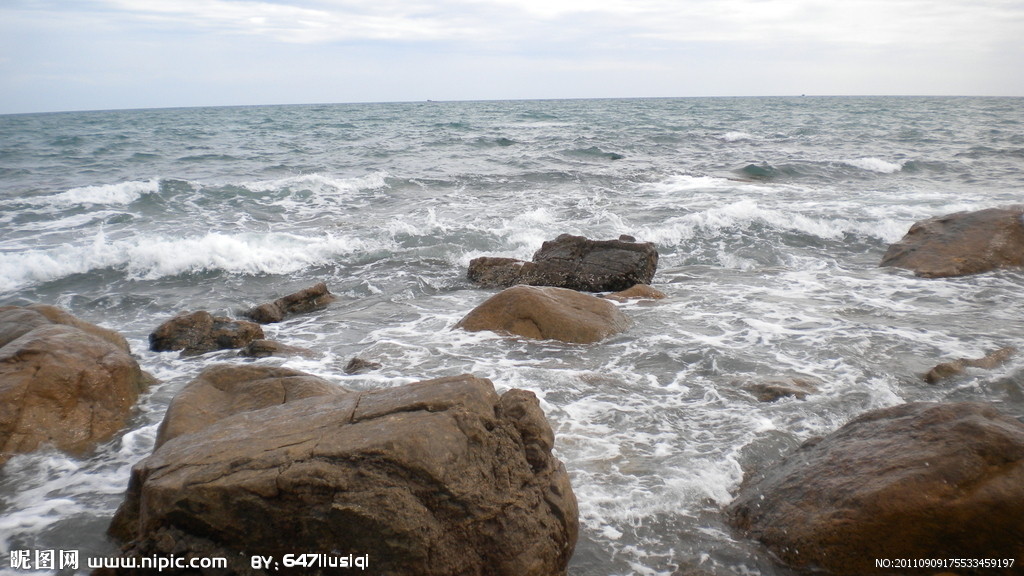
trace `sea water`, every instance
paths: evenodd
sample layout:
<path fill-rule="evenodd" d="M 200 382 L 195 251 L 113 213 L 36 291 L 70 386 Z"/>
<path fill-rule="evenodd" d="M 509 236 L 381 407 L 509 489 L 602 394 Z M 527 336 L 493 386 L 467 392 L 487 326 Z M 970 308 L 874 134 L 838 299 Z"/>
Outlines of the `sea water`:
<path fill-rule="evenodd" d="M 747 472 L 769 465 L 809 438 L 829 433 L 865 411 L 912 401 L 986 400 L 1017 417 L 1024 417 L 1024 358 L 931 386 L 920 377 L 931 365 L 1008 346 L 1024 349 L 1023 273 L 1001 271 L 963 278 L 927 279 L 877 265 L 886 249 L 918 219 L 1024 202 L 1024 98 L 796 97 L 404 103 L 108 111 L 0 116 L 0 304 L 50 303 L 126 335 L 142 367 L 160 380 L 142 397 L 126 430 L 79 459 L 50 450 L 14 457 L 0 472 L 0 571 L 9 570 L 12 550 L 79 550 L 82 557 L 113 555 L 118 547 L 103 534 L 127 484 L 130 467 L 151 452 L 157 427 L 172 396 L 207 366 L 222 362 L 280 365 L 309 372 L 359 391 L 465 372 L 492 379 L 499 391 L 520 387 L 536 393 L 556 433 L 556 454 L 566 464 L 580 508 L 581 533 L 569 570 L 573 576 L 700 574 L 785 574 L 759 545 L 730 530 L 722 514 Z M 655 244 L 661 257 L 654 284 L 668 299 L 620 304 L 635 327 L 596 345 L 574 345 L 452 330 L 454 323 L 494 292 L 466 281 L 468 261 L 483 254 L 529 259 L 544 241 L 564 232 L 605 240 L 625 233 Z M 147 334 L 174 314 L 203 309 L 228 316 L 324 280 L 339 299 L 325 310 L 264 327 L 269 338 L 314 351 L 312 357 L 242 359 L 229 350 L 188 359 L 147 351 Z M 743 383 L 786 376 L 815 379 L 819 393 L 759 403 Z M 355 356 L 383 364 L 380 370 L 347 376 L 342 369 Z"/>

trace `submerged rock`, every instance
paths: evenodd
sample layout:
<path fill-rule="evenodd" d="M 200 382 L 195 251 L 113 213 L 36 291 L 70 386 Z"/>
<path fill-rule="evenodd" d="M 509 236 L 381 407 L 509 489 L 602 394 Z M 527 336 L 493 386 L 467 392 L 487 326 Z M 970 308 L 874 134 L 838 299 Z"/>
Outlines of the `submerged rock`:
<path fill-rule="evenodd" d="M 913 270 L 918 276 L 935 278 L 975 274 L 998 269 L 1024 266 L 1024 207 L 1010 207 L 958 213 L 932 218 L 915 223 L 901 240 L 889 247 L 879 266 L 892 266 Z"/>
<path fill-rule="evenodd" d="M 382 364 L 378 362 L 369 361 L 359 357 L 353 357 L 346 365 L 343 371 L 347 374 L 355 374 L 375 370 L 382 368 Z"/>
<path fill-rule="evenodd" d="M 810 440 L 776 466 L 745 481 L 735 501 L 725 510 L 732 524 L 743 533 L 764 543 L 772 554 L 789 566 L 835 575 L 859 575 L 877 573 L 875 558 L 945 558 L 952 549 L 962 558 L 1024 558 L 1024 423 L 999 412 L 991 405 L 979 403 L 911 403 L 864 414 L 823 439 Z M 920 573 L 920 569 L 908 568 L 884 573 Z M 1000 574 L 1019 573 L 1019 568 L 986 572 Z"/>
<path fill-rule="evenodd" d="M 803 401 L 808 395 L 818 393 L 821 382 L 814 378 L 800 377 L 776 377 L 759 380 L 751 380 L 740 383 L 744 388 L 753 394 L 760 402 L 774 402 L 786 397 L 794 397 Z"/>
<path fill-rule="evenodd" d="M 243 348 L 254 340 L 263 339 L 264 334 L 260 326 L 252 322 L 231 319 L 226 317 L 216 317 L 205 311 L 181 314 L 161 324 L 149 337 L 150 349 L 157 352 L 182 350 L 182 355 L 198 355 L 217 350 Z"/>
<path fill-rule="evenodd" d="M 306 313 L 322 309 L 335 300 L 335 296 L 329 292 L 326 283 L 322 282 L 300 291 L 278 299 L 272 302 L 262 304 L 247 311 L 245 315 L 256 322 L 263 324 L 281 322 L 287 317 L 292 315 Z"/>
<path fill-rule="evenodd" d="M 48 445 L 73 453 L 81 453 L 108 439 L 124 426 L 132 407 L 150 380 L 131 355 L 127 342 L 120 334 L 83 321 L 56 307 L 40 305 L 0 307 L 0 466 L 15 454 L 29 452 Z"/>
<path fill-rule="evenodd" d="M 554 436 L 533 393 L 513 389 L 499 397 L 490 381 L 465 375 L 366 392 L 329 394 L 292 400 L 283 404 L 236 412 L 166 441 L 133 468 L 126 499 L 115 516 L 110 532 L 127 541 L 124 554 L 141 558 L 157 554 L 220 556 L 230 559 L 229 573 L 266 574 L 250 567 L 250 555 L 318 554 L 367 556 L 371 573 L 416 576 L 548 576 L 564 574 L 578 535 L 578 509 L 564 466 L 551 453 Z"/>
<path fill-rule="evenodd" d="M 508 258 L 484 257 L 471 260 L 467 276 L 470 281 L 488 287 L 507 287 L 519 284 L 558 287 L 591 292 L 600 292 L 625 290 L 637 284 L 650 284 L 657 269 L 658 253 L 653 243 L 638 243 L 632 237 L 624 236 L 616 240 L 596 241 L 563 233 L 554 240 L 545 242 L 529 262 Z"/>
<path fill-rule="evenodd" d="M 664 293 L 646 284 L 637 284 L 627 289 L 605 295 L 602 297 L 619 302 L 625 302 L 631 300 L 659 300 L 667 297 Z"/>
<path fill-rule="evenodd" d="M 932 368 L 925 376 L 926 383 L 934 384 L 946 379 L 962 374 L 969 367 L 988 369 L 993 369 L 1005 363 L 1015 354 L 1016 349 L 1012 347 L 1004 347 L 981 358 L 974 359 L 962 358 L 949 362 L 942 363 Z"/>
<path fill-rule="evenodd" d="M 512 334 L 534 339 L 550 339 L 573 343 L 593 343 L 628 329 L 632 324 L 631 320 L 612 303 L 605 299 L 562 288 L 529 286 L 520 285 L 509 288 L 493 296 L 475 308 L 454 326 L 468 331 L 489 331 Z"/>
<path fill-rule="evenodd" d="M 275 341 L 262 339 L 258 339 L 251 342 L 239 351 L 240 356 L 255 358 L 262 358 L 274 356 L 302 356 L 311 357 L 316 355 L 312 350 L 304 348 L 286 345 Z"/>

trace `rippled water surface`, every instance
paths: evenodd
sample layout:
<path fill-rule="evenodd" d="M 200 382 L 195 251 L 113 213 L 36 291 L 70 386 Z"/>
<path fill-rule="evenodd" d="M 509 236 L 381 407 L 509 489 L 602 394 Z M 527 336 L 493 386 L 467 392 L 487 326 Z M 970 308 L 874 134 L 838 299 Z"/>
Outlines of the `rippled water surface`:
<path fill-rule="evenodd" d="M 381 104 L 187 109 L 0 116 L 0 304 L 50 303 L 126 334 L 142 366 L 161 380 L 143 398 L 128 430 L 81 459 L 47 451 L 14 458 L 0 472 L 0 571 L 9 566 L 9 550 L 73 548 L 98 557 L 116 549 L 102 534 L 121 498 L 131 465 L 148 454 L 168 400 L 204 367 L 217 362 L 244 362 L 228 350 L 188 360 L 146 351 L 148 332 L 175 313 L 203 309 L 226 315 L 324 280 L 339 298 L 329 309 L 265 327 L 269 338 L 314 350 L 314 357 L 254 361 L 313 372 L 352 389 L 370 389 L 465 372 L 491 378 L 500 391 L 518 386 L 536 392 L 557 434 L 556 451 L 568 468 L 580 506 L 582 530 L 569 573 L 575 576 L 688 573 L 784 575 L 759 545 L 730 532 L 720 513 L 748 470 L 770 463 L 810 437 L 830 432 L 866 410 L 917 400 L 986 400 L 1024 417 L 1024 358 L 941 384 L 926 385 L 920 375 L 938 362 L 1024 344 L 1024 308 L 1019 303 L 1024 275 L 1011 271 L 934 281 L 877 266 L 883 252 L 917 220 L 941 214 L 1024 202 L 1024 100 L 964 98 L 746 98 Z M 467 262 L 481 254 L 529 258 L 544 240 L 567 232 L 604 240 L 626 234 L 657 244 L 661 259 L 654 283 L 669 299 L 623 304 L 636 327 L 603 343 L 585 346 L 523 340 L 450 329 L 464 314 L 493 293 L 465 281 Z M 744 387 L 749 381 L 780 376 L 810 377 L 820 382 L 817 395 L 762 404 Z M 345 376 L 342 368 L 355 354 L 384 364 L 380 371 Z"/>

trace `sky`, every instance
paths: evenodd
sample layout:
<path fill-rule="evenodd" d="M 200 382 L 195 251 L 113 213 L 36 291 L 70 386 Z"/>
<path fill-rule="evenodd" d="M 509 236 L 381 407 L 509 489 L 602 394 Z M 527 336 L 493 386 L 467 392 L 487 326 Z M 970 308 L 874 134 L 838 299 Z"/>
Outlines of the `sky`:
<path fill-rule="evenodd" d="M 193 106 L 397 101 L 639 97 L 817 95 L 965 95 L 1024 96 L 1024 0 L 0 0 L 0 113 Z"/>

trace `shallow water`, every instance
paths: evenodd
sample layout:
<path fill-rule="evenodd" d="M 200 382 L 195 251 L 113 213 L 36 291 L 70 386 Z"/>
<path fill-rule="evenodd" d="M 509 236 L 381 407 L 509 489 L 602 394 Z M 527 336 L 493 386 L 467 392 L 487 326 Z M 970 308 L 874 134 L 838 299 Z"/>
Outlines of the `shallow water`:
<path fill-rule="evenodd" d="M 782 574 L 759 545 L 730 532 L 720 513 L 748 470 L 772 462 L 808 438 L 828 433 L 864 411 L 909 401 L 984 400 L 1024 417 L 1024 358 L 932 387 L 920 375 L 939 362 L 1022 344 L 1024 309 L 1018 304 L 1024 273 L 1005 271 L 964 278 L 922 280 L 905 271 L 876 267 L 888 244 L 899 239 L 914 221 L 935 215 L 1023 202 L 1024 100 L 967 98 L 745 98 L 384 104 L 190 109 L 0 116 L 0 304 L 51 303 L 126 334 L 142 366 L 160 380 L 143 398 L 128 430 L 82 459 L 47 451 L 13 458 L 0 473 L 0 571 L 8 567 L 11 549 L 79 549 L 84 557 L 108 555 L 116 548 L 102 534 L 124 491 L 130 466 L 148 454 L 169 398 L 203 368 L 215 362 L 254 362 L 306 370 L 353 389 L 367 389 L 468 372 L 493 379 L 499 391 L 515 387 L 534 390 L 556 432 L 556 453 L 566 463 L 581 510 L 581 532 L 570 575 L 669 574 L 698 568 L 708 574 Z M 656 243 L 661 257 L 654 283 L 669 299 L 621 305 L 636 322 L 630 331 L 593 346 L 539 342 L 451 330 L 460 317 L 493 293 L 465 281 L 467 262 L 481 254 L 529 258 L 544 240 L 566 232 L 601 239 L 627 234 Z M 326 310 L 265 327 L 269 338 L 314 350 L 313 358 L 244 360 L 227 351 L 187 360 L 146 350 L 148 332 L 177 312 L 205 309 L 227 315 L 324 280 L 339 299 Z M 760 403 L 741 385 L 747 380 L 788 375 L 817 378 L 821 391 L 805 399 Z M 346 376 L 341 369 L 355 355 L 384 364 L 380 371 Z"/>

